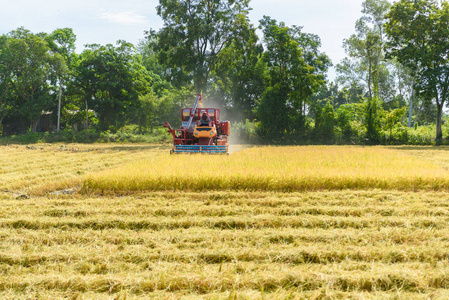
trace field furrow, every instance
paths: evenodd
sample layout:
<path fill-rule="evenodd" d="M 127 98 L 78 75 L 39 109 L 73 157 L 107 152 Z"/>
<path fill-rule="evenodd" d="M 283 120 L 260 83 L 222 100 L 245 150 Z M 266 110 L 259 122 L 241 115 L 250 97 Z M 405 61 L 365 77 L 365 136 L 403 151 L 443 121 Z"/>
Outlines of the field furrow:
<path fill-rule="evenodd" d="M 341 147 L 255 148 L 224 156 L 169 156 L 163 147 L 140 145 L 45 145 L 3 146 L 0 150 L 0 293 L 1 299 L 267 299 L 445 299 L 449 297 L 449 190 L 445 186 L 449 181 L 449 152 L 427 148 L 377 148 Z M 270 179 L 270 187 L 245 189 L 216 186 L 206 181 L 229 177 L 236 182 L 250 178 L 252 173 Z M 281 181 L 300 178 L 307 188 L 285 192 Z M 198 159 L 205 160 L 205 178 L 185 167 Z M 367 185 L 342 188 L 349 181 L 355 182 L 364 177 L 364 182 L 381 184 L 383 188 Z M 400 181 L 391 181 L 396 175 L 420 186 L 396 186 Z M 319 184 L 333 183 L 337 188 L 317 189 Z M 172 187 L 154 188 L 154 184 L 176 183 Z M 225 166 L 223 171 L 212 168 L 214 161 Z M 277 157 L 271 166 L 268 157 L 270 150 Z M 189 181 L 200 180 L 184 191 Z M 317 181 L 306 181 L 311 178 L 322 178 Z M 441 164 L 434 163 L 442 155 Z"/>
<path fill-rule="evenodd" d="M 426 192 L 413 193 L 380 191 L 313 192 L 291 194 L 277 193 L 236 193 L 228 192 L 184 193 L 175 198 L 171 192 L 138 194 L 123 197 L 67 196 L 31 198 L 22 200 L 6 199 L 1 201 L 0 224 L 0 272 L 5 280 L 0 282 L 0 295 L 13 291 L 47 291 L 54 296 L 94 293 L 97 297 L 125 293 L 130 298 L 172 294 L 180 296 L 207 295 L 226 297 L 226 291 L 235 290 L 242 296 L 262 292 L 277 297 L 287 290 L 298 296 L 314 295 L 324 289 L 345 295 L 354 295 L 362 293 L 386 293 L 398 288 L 400 295 L 428 296 L 430 291 L 445 294 L 449 286 L 449 229 L 447 201 L 449 194 Z M 354 199 L 338 206 L 345 199 Z"/>

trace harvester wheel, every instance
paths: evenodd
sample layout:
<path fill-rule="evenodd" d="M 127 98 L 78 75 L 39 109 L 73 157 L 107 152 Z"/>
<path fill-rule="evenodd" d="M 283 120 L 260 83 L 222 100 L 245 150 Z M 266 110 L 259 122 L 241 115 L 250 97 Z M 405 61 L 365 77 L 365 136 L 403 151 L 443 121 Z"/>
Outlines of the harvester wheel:
<path fill-rule="evenodd" d="M 172 148 L 170 151 L 170 155 L 171 155 L 175 152 L 174 151 Z"/>

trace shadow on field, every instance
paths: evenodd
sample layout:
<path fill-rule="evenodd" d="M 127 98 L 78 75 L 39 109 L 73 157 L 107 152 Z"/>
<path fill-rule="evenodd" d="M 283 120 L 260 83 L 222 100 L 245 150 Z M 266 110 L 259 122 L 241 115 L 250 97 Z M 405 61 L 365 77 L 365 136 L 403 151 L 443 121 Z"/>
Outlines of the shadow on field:
<path fill-rule="evenodd" d="M 125 151 L 135 151 L 154 150 L 167 150 L 167 152 L 171 149 L 170 145 L 154 145 L 148 144 L 150 145 L 139 145 L 133 146 L 129 145 L 123 146 L 119 146 L 103 147 L 102 146 L 101 150 L 118 151 L 116 152 Z"/>
<path fill-rule="evenodd" d="M 413 151 L 421 151 L 425 150 L 440 151 L 449 151 L 449 146 L 410 146 L 407 145 L 403 146 L 389 146 L 386 148 L 394 150 Z"/>

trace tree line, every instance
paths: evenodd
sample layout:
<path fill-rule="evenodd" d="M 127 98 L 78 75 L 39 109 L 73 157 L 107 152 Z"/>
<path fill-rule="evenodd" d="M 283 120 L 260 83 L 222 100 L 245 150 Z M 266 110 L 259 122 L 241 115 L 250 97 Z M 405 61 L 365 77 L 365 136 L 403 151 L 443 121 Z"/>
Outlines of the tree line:
<path fill-rule="evenodd" d="M 433 128 L 437 144 L 443 142 L 444 114 L 449 84 L 448 68 L 449 34 L 449 3 L 432 0 L 402 0 L 392 4 L 386 0 L 365 0 L 362 5 L 363 16 L 355 23 L 355 33 L 343 41 L 347 57 L 334 66 L 337 74 L 334 82 L 330 82 L 326 75 L 332 64 L 328 56 L 320 51 L 321 41 L 319 36 L 304 32 L 301 26 L 289 26 L 266 15 L 256 26 L 248 18 L 250 0 L 160 0 L 156 11 L 164 22 L 160 30 L 149 29 L 140 43 L 135 46 L 125 41 L 119 41 L 114 45 L 89 44 L 79 55 L 75 50 L 76 36 L 71 28 L 58 29 L 50 33 L 33 33 L 22 27 L 0 37 L 0 131 L 4 135 L 63 130 L 114 132 L 132 123 L 137 133 L 150 133 L 160 129 L 159 124 L 167 120 L 175 126 L 180 122 L 180 109 L 193 103 L 196 94 L 204 94 L 205 104 L 220 108 L 225 116 L 233 122 L 234 135 L 244 141 L 281 144 L 324 143 L 352 143 L 356 144 L 401 143 L 424 144 L 431 142 L 430 135 L 421 128 Z"/>

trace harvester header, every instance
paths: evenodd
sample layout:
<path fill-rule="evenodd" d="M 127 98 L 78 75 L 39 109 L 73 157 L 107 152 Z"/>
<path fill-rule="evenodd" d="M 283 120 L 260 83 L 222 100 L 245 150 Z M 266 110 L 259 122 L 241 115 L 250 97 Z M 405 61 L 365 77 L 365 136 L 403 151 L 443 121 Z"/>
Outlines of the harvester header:
<path fill-rule="evenodd" d="M 181 129 L 173 129 L 167 121 L 163 124 L 173 136 L 173 147 L 170 151 L 171 154 L 186 153 L 229 154 L 229 145 L 230 125 L 230 121 L 220 121 L 220 110 L 216 108 L 206 108 L 202 107 L 202 96 L 198 94 L 193 108 L 182 108 L 181 113 Z"/>

